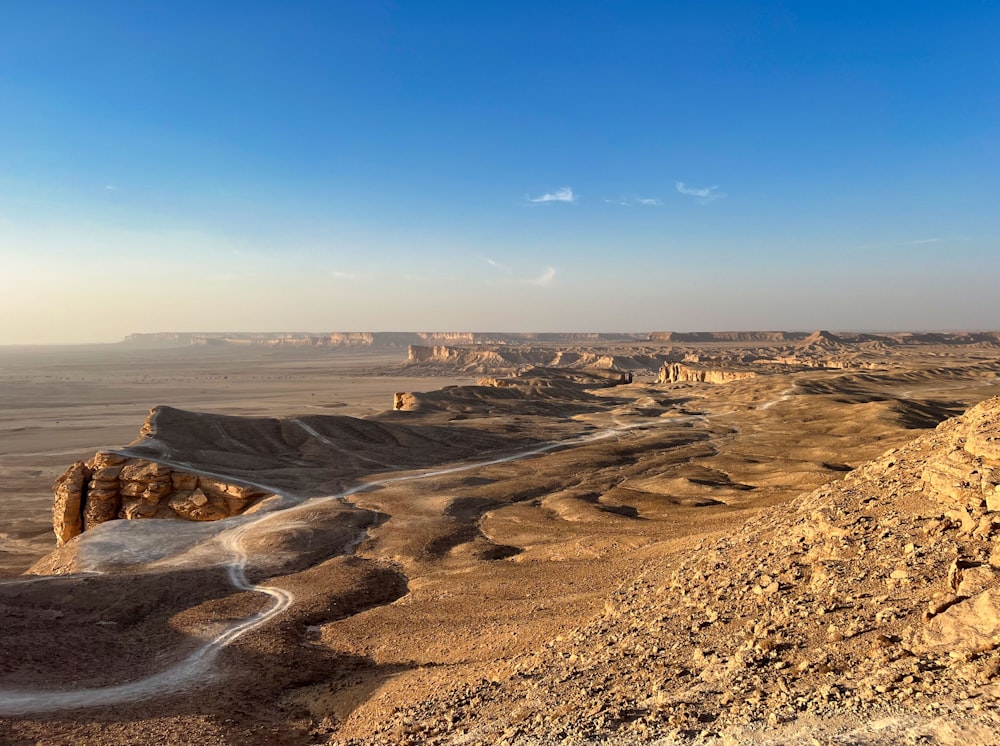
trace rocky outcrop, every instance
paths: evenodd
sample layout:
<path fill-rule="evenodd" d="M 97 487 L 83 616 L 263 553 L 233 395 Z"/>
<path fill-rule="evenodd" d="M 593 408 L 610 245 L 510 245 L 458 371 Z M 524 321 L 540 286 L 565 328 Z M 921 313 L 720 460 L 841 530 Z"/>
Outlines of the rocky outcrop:
<path fill-rule="evenodd" d="M 540 414 L 563 417 L 578 411 L 585 411 L 601 399 L 594 396 L 590 390 L 606 388 L 633 383 L 632 373 L 627 371 L 592 369 L 566 369 L 537 367 L 528 369 L 506 378 L 494 376 L 480 378 L 475 386 L 448 386 L 436 391 L 426 392 L 396 392 L 393 397 L 393 409 L 399 411 L 447 411 L 463 415 L 493 413 L 501 406 L 505 411 L 521 414 Z"/>
<path fill-rule="evenodd" d="M 146 459 L 132 458 L 108 452 L 98 452 L 90 460 L 73 463 L 54 485 L 53 528 L 60 546 L 81 533 L 108 521 L 122 519 L 174 518 L 195 521 L 212 521 L 240 514 L 271 494 L 258 488 L 174 469 L 162 463 Z"/>
<path fill-rule="evenodd" d="M 650 333 L 649 337 L 651 341 L 677 343 L 745 342 L 754 343 L 770 343 L 789 342 L 801 340 L 808 336 L 803 332 L 771 331 L 726 331 L 704 332 L 685 332 L 663 331 Z"/>
<path fill-rule="evenodd" d="M 497 345 L 478 344 L 473 346 L 441 345 L 410 345 L 406 367 L 416 367 L 426 370 L 448 370 L 452 372 L 482 374 L 517 371 L 532 367 L 558 368 L 572 370 L 606 370 L 629 371 L 635 374 L 654 374 L 665 361 L 678 359 L 671 349 L 639 348 L 631 347 L 627 352 L 612 346 L 598 346 L 567 349 L 553 346 Z"/>
<path fill-rule="evenodd" d="M 944 440 L 942 449 L 932 458 L 928 460 L 922 472 L 923 490 L 951 509 L 948 515 L 969 526 L 985 521 L 985 513 L 1000 513 L 1000 424 L 990 410 L 981 406 L 971 410 L 962 417 L 964 428 L 952 431 Z"/>
<path fill-rule="evenodd" d="M 663 364 L 657 379 L 657 383 L 670 383 L 687 382 L 719 384 L 754 378 L 758 375 L 753 371 L 698 367 L 677 363 Z"/>

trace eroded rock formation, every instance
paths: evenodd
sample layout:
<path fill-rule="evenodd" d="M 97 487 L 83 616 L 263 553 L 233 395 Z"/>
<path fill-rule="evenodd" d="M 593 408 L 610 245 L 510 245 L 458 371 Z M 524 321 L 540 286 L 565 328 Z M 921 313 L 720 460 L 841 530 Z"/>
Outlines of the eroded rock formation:
<path fill-rule="evenodd" d="M 718 384 L 753 378 L 757 376 L 756 372 L 744 370 L 729 370 L 717 368 L 696 367 L 679 363 L 667 363 L 661 367 L 657 382 L 662 383 L 695 382 Z"/>
<path fill-rule="evenodd" d="M 123 519 L 173 518 L 195 521 L 212 521 L 240 514 L 271 494 L 261 489 L 174 469 L 162 463 L 108 452 L 98 452 L 90 460 L 74 462 L 54 485 L 53 526 L 59 546 L 83 532 L 111 520 Z"/>
<path fill-rule="evenodd" d="M 406 366 L 427 369 L 447 369 L 458 372 L 475 373 L 511 372 L 531 367 L 542 367 L 575 370 L 622 370 L 642 374 L 653 374 L 666 360 L 679 359 L 670 348 L 657 348 L 633 347 L 627 350 L 610 346 L 581 347 L 573 349 L 554 347 L 500 344 L 460 346 L 450 345 L 409 345 Z"/>

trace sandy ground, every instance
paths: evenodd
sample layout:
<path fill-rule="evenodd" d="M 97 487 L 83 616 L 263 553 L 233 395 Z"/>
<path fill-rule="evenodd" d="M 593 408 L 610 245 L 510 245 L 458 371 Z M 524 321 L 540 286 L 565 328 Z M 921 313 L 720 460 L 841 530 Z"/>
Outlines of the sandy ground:
<path fill-rule="evenodd" d="M 53 481 L 72 461 L 91 456 L 96 449 L 123 445 L 133 440 L 150 408 L 159 404 L 212 413 L 283 416 L 324 413 L 366 416 L 390 408 L 394 391 L 427 390 L 474 380 L 467 376 L 458 378 L 379 375 L 401 362 L 399 352 L 374 354 L 286 349 L 210 348 L 133 349 L 114 345 L 68 347 L 0 347 L 0 577 L 19 574 L 55 546 L 49 513 Z"/>
<path fill-rule="evenodd" d="M 316 500 L 215 540 L 211 561 L 169 565 L 137 561 L 135 571 L 0 584 L 7 628 L 0 652 L 0 690 L 72 691 L 136 680 L 182 662 L 230 628 L 283 597 L 289 604 L 213 654 L 212 664 L 157 696 L 144 689 L 117 705 L 74 705 L 0 718 L 0 732 L 10 743 L 495 743 L 506 730 L 495 727 L 497 719 L 523 724 L 507 735 L 548 732 L 544 714 L 518 705 L 536 675 L 520 668 L 528 658 L 550 657 L 589 622 L 606 626 L 586 644 L 615 644 L 607 628 L 636 578 L 667 578 L 702 543 L 740 535 L 747 520 L 845 474 L 1000 390 L 1000 359 L 979 349 L 968 360 L 953 351 L 900 357 L 881 371 L 808 370 L 768 375 L 726 384 L 655 384 L 649 379 L 618 387 L 563 382 L 557 374 L 509 388 L 434 389 L 454 382 L 441 378 L 409 380 L 374 375 L 393 371 L 398 358 L 248 350 L 109 351 L 12 351 L 3 369 L 3 480 L 18 491 L 21 522 L 8 519 L 3 530 L 21 541 L 8 557 L 9 573 L 22 568 L 51 544 L 47 521 L 50 480 L 72 460 L 132 439 L 153 403 L 223 414 L 288 416 L 317 413 L 368 415 L 402 451 L 377 451 L 385 465 L 340 472 L 293 444 L 255 437 L 255 426 L 242 427 L 233 446 L 260 455 L 252 470 L 218 455 L 204 465 L 242 479 L 257 475 L 311 497 L 367 482 L 342 500 Z M 200 450 L 191 434 L 197 420 L 178 414 L 143 454 L 179 454 L 197 466 Z M 120 524 L 68 545 L 67 567 L 124 534 Z M 565 719 L 592 695 L 539 679 L 537 684 L 567 697 Z M 385 412 L 391 392 L 417 390 L 410 411 Z M 288 476 L 283 463 L 302 456 L 315 471 Z M 328 438 L 350 437 L 349 425 L 330 423 Z M 573 664 L 602 656 L 575 649 L 566 659 Z M 424 449 L 398 427 L 427 432 Z M 344 524 L 363 531 L 359 543 L 344 539 Z M 434 454 L 437 448 L 453 449 L 447 464 Z M 682 644 L 676 637 L 661 642 L 667 651 Z M 469 724 L 453 731 L 457 710 Z M 247 577 L 245 585 L 233 582 L 234 567 Z M 594 695 L 608 684 L 589 679 Z M 670 604 L 657 614 L 671 619 Z"/>

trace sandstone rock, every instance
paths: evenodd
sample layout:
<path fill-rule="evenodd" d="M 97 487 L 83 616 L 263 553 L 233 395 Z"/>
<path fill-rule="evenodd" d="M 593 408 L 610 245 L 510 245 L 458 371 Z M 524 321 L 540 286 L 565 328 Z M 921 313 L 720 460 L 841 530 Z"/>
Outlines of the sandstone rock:
<path fill-rule="evenodd" d="M 120 491 L 123 497 L 132 498 L 137 498 L 142 496 L 146 488 L 145 484 L 141 482 L 126 482 L 121 484 Z"/>
<path fill-rule="evenodd" d="M 143 482 L 147 483 L 155 480 L 159 477 L 169 477 L 171 473 L 171 468 L 163 464 L 142 459 L 133 459 L 123 466 L 119 477 L 123 481 Z"/>
<path fill-rule="evenodd" d="M 224 497 L 232 497 L 243 500 L 248 500 L 266 493 L 255 487 L 235 484 L 212 478 L 203 476 L 198 478 L 198 487 L 207 495 L 216 495 Z"/>
<path fill-rule="evenodd" d="M 196 489 L 190 492 L 184 491 L 175 493 L 170 499 L 168 504 L 175 512 L 179 516 L 186 519 L 196 521 L 205 521 L 218 520 L 229 516 L 229 512 L 217 502 L 211 501 L 201 489 Z"/>
<path fill-rule="evenodd" d="M 924 650 L 943 649 L 954 651 L 968 651 L 975 652 L 992 649 L 1000 640 L 1000 588 L 992 588 L 978 594 L 967 600 L 952 606 L 928 622 L 919 640 L 920 645 Z"/>
<path fill-rule="evenodd" d="M 120 493 L 116 490 L 94 490 L 88 492 L 85 498 L 83 513 L 83 530 L 87 531 L 100 524 L 117 518 L 120 509 L 121 499 Z"/>
<path fill-rule="evenodd" d="M 192 490 L 196 488 L 198 484 L 198 476 L 194 474 L 173 471 L 171 474 L 172 487 L 176 490 Z"/>
<path fill-rule="evenodd" d="M 91 478 L 96 481 L 117 481 L 122 469 L 122 465 L 110 465 L 96 468 Z"/>
<path fill-rule="evenodd" d="M 707 368 L 695 367 L 677 363 L 666 363 L 661 368 L 657 379 L 657 383 L 698 382 L 720 384 L 740 380 L 755 378 L 757 374 L 751 371 L 728 370 L 717 368 Z"/>
<path fill-rule="evenodd" d="M 957 463 L 951 459 L 940 459 L 928 464 L 921 474 L 925 492 L 947 505 L 964 505 L 981 500 L 978 476 L 973 475 L 975 467 L 966 455 L 964 461 Z"/>
<path fill-rule="evenodd" d="M 125 456 L 104 452 L 98 452 L 85 463 L 89 470 L 96 471 L 111 467 L 119 466 L 125 463 L 127 459 Z"/>
<path fill-rule="evenodd" d="M 81 460 L 68 467 L 66 472 L 57 479 L 54 486 L 53 519 L 53 528 L 57 538 L 57 544 L 61 545 L 83 531 L 82 509 L 84 485 L 89 475 L 89 471 Z"/>
<path fill-rule="evenodd" d="M 395 392 L 393 399 L 393 410 L 414 410 L 419 406 L 416 398 L 412 393 L 404 392 Z"/>
<path fill-rule="evenodd" d="M 995 586 L 1000 578 L 997 572 L 987 565 L 969 568 L 962 571 L 961 579 L 957 588 L 957 595 L 970 597 L 976 595 Z"/>
<path fill-rule="evenodd" d="M 968 422 L 969 431 L 966 437 L 965 450 L 974 456 L 992 461 L 1000 461 L 1000 426 L 986 408 L 969 413 Z"/>
<path fill-rule="evenodd" d="M 139 519 L 147 519 L 155 517 L 157 512 L 157 506 L 144 500 L 130 499 L 126 499 L 122 501 L 122 506 L 118 515 L 119 518 L 132 520 Z"/>
<path fill-rule="evenodd" d="M 173 492 L 172 482 L 168 481 L 152 482 L 147 484 L 141 495 L 142 498 L 151 502 L 156 503 L 166 496 Z"/>
<path fill-rule="evenodd" d="M 986 508 L 989 512 L 1000 512 L 1000 485 L 996 485 L 993 490 L 986 494 L 985 498 Z"/>
<path fill-rule="evenodd" d="M 200 521 L 215 520 L 253 510 L 261 498 L 270 494 L 258 488 L 185 472 L 174 472 L 169 466 L 145 459 L 128 458 L 100 451 L 87 462 L 76 462 L 54 485 L 53 526 L 60 545 L 82 532 L 108 520 L 119 519 L 181 518 Z"/>

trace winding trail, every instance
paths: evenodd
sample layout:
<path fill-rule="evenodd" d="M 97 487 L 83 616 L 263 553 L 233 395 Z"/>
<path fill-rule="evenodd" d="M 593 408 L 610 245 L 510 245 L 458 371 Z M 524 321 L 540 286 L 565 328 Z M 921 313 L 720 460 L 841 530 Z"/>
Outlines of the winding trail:
<path fill-rule="evenodd" d="M 296 500 L 297 505 L 264 513 L 250 522 L 222 531 L 219 535 L 222 545 L 230 555 L 225 565 L 230 582 L 236 590 L 264 594 L 274 599 L 269 607 L 232 625 L 205 642 L 185 658 L 163 671 L 138 680 L 117 685 L 64 691 L 40 690 L 0 690 L 0 715 L 19 715 L 89 707 L 101 707 L 124 702 L 132 702 L 180 689 L 193 680 L 209 675 L 216 656 L 225 647 L 249 632 L 261 627 L 287 610 L 294 601 L 293 593 L 280 588 L 252 583 L 245 574 L 250 560 L 242 542 L 248 534 L 271 520 L 288 517 L 298 509 L 322 502 L 341 499 L 387 485 L 448 475 L 526 459 L 556 450 L 609 439 L 629 431 L 675 424 L 689 417 L 677 417 L 655 422 L 620 423 L 615 417 L 615 426 L 569 439 L 547 443 L 486 460 L 473 460 L 442 468 L 426 470 L 362 482 L 333 495 L 306 499 L 263 485 L 254 485 L 274 492 L 282 497 Z M 158 458 L 153 460 L 185 468 L 206 475 L 230 478 L 225 475 L 200 469 L 184 462 Z M 9 582 L 38 582 L 44 578 L 26 578 Z M 117 449 L 117 453 L 129 455 L 128 449 Z"/>

